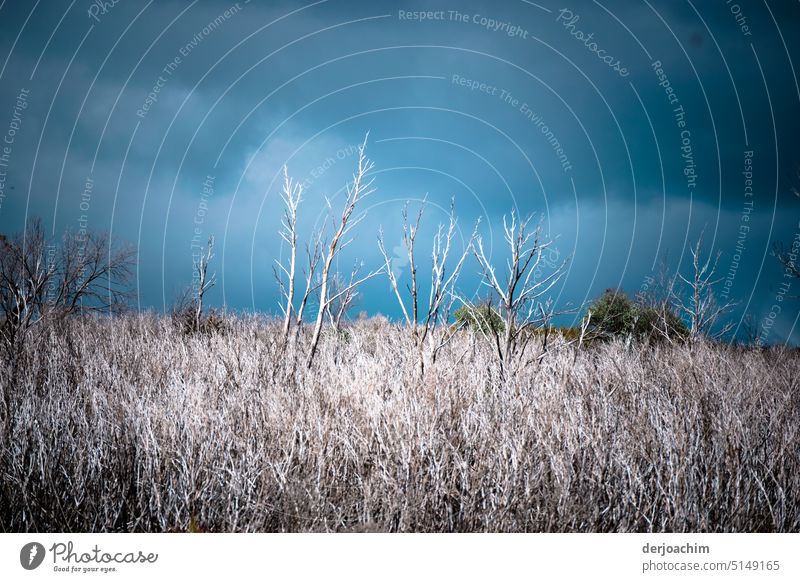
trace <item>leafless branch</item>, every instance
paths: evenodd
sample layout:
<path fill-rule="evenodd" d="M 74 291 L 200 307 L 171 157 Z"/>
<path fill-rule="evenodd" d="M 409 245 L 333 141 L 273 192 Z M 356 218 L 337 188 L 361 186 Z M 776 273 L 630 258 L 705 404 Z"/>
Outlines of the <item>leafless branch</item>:
<path fill-rule="evenodd" d="M 716 271 L 721 252 L 702 260 L 702 235 L 690 250 L 692 261 L 692 270 L 689 277 L 679 274 L 679 279 L 684 283 L 687 293 L 683 294 L 676 290 L 673 301 L 675 309 L 686 316 L 689 320 L 690 340 L 695 341 L 702 336 L 716 339 L 724 336 L 731 330 L 732 325 L 729 321 L 718 328 L 717 324 L 721 321 L 722 316 L 732 310 L 736 303 L 729 301 L 721 303 L 717 300 L 714 288 L 724 278 L 716 278 Z"/>
<path fill-rule="evenodd" d="M 317 350 L 325 314 L 332 300 L 330 289 L 331 279 L 331 268 L 335 259 L 340 253 L 343 247 L 349 244 L 348 236 L 352 230 L 363 218 L 364 214 L 354 215 L 359 202 L 374 192 L 374 179 L 369 175 L 374 165 L 365 155 L 368 133 L 358 150 L 358 164 L 351 183 L 346 186 L 346 200 L 335 231 L 327 247 L 322 264 L 320 287 L 320 301 L 310 345 L 307 360 L 307 366 L 311 367 Z M 371 273 L 366 277 L 359 280 L 356 284 L 378 274 L 380 270 Z"/>
<path fill-rule="evenodd" d="M 449 273 L 447 269 L 457 225 L 453 200 L 451 202 L 448 225 L 439 225 L 433 238 L 431 256 L 430 286 L 427 303 L 423 312 L 420 307 L 419 288 L 415 250 L 415 243 L 426 205 L 424 200 L 413 223 L 409 222 L 407 204 L 403 210 L 403 241 L 410 272 L 409 300 L 410 304 L 410 312 L 400 291 L 392 263 L 386 248 L 382 230 L 379 235 L 378 244 L 384 259 L 384 268 L 407 325 L 410 329 L 414 345 L 418 352 L 418 370 L 420 375 L 424 374 L 426 353 L 425 347 L 428 343 L 428 359 L 435 361 L 436 354 L 450 341 L 453 331 L 437 335 L 437 326 L 446 321 L 453 303 L 453 291 L 468 253 L 472 238 Z"/>
<path fill-rule="evenodd" d="M 291 323 L 295 314 L 294 307 L 295 286 L 297 255 L 297 228 L 298 208 L 302 199 L 303 188 L 302 183 L 296 182 L 289 176 L 288 169 L 285 165 L 283 169 L 284 178 L 282 192 L 282 198 L 284 205 L 284 214 L 281 222 L 282 228 L 279 234 L 289 248 L 288 266 L 277 260 L 276 261 L 281 273 L 277 273 L 283 298 L 282 311 L 284 315 L 283 332 L 284 344 L 288 338 Z M 284 276 L 287 281 L 284 285 Z"/>
<path fill-rule="evenodd" d="M 509 254 L 506 264 L 507 272 L 501 282 L 485 251 L 482 237 L 477 237 L 473 250 L 483 275 L 482 282 L 497 299 L 504 325 L 502 330 L 493 325 L 488 325 L 485 333 L 491 333 L 501 368 L 501 373 L 507 376 L 513 373 L 514 362 L 522 357 L 529 338 L 530 330 L 547 325 L 553 314 L 551 305 L 546 299 L 546 295 L 564 274 L 566 261 L 558 265 L 550 265 L 552 272 L 542 277 L 538 276 L 544 260 L 544 251 L 552 245 L 552 241 L 542 242 L 541 224 L 531 229 L 531 216 L 518 222 L 516 214 L 512 211 L 510 219 L 503 218 L 504 238 Z"/>
<path fill-rule="evenodd" d="M 0 336 L 11 354 L 29 329 L 44 319 L 60 317 L 78 313 L 98 312 L 115 313 L 125 308 L 132 294 L 129 287 L 136 252 L 130 247 L 114 245 L 107 234 L 66 232 L 58 243 L 48 241 L 40 221 L 32 220 L 23 234 L 11 239 L 0 235 Z"/>
<path fill-rule="evenodd" d="M 204 303 L 204 297 L 206 292 L 216 284 L 216 277 L 213 273 L 209 278 L 207 273 L 210 262 L 213 258 L 214 236 L 209 236 L 205 254 L 201 254 L 199 260 L 195 265 L 195 275 L 197 279 L 195 308 L 194 327 L 195 330 L 200 330 L 202 325 L 202 318 Z"/>

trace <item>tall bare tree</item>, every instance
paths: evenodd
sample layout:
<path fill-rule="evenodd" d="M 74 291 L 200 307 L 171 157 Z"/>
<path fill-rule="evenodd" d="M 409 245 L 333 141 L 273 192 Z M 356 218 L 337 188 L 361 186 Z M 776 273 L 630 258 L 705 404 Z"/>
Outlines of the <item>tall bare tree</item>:
<path fill-rule="evenodd" d="M 100 312 L 113 313 L 124 309 L 132 295 L 130 288 L 136 252 L 131 248 L 114 245 L 108 234 L 66 232 L 58 242 L 49 241 L 39 220 L 32 220 L 22 234 L 12 238 L 0 237 L 0 335 L 5 346 L 12 351 L 20 344 L 29 329 L 43 320 L 79 313 Z"/>
<path fill-rule="evenodd" d="M 544 251 L 552 245 L 553 241 L 543 242 L 541 224 L 531 229 L 532 216 L 519 221 L 513 211 L 509 221 L 504 215 L 503 220 L 504 239 L 509 255 L 507 259 L 505 275 L 499 277 L 485 251 L 482 236 L 477 236 L 473 247 L 475 257 L 482 270 L 482 282 L 497 299 L 500 314 L 503 319 L 503 326 L 491 325 L 479 326 L 483 333 L 492 340 L 500 363 L 501 374 L 507 378 L 513 375 L 515 362 L 523 357 L 533 329 L 548 326 L 554 314 L 552 302 L 547 297 L 548 293 L 565 272 L 566 261 L 558 265 L 552 265 L 549 273 L 544 273 Z M 473 317 L 481 317 L 482 312 L 476 309 Z"/>
<path fill-rule="evenodd" d="M 733 322 L 728 322 L 719 327 L 722 316 L 732 310 L 736 303 L 731 301 L 719 302 L 715 293 L 715 286 L 725 278 L 716 278 L 716 270 L 721 253 L 709 256 L 703 261 L 702 240 L 702 234 L 690 251 L 692 262 L 692 269 L 689 277 L 679 274 L 679 279 L 685 284 L 685 291 L 675 290 L 673 294 L 675 307 L 679 313 L 684 314 L 689 320 L 690 341 L 695 341 L 704 336 L 714 339 L 722 337 L 732 330 Z"/>
<path fill-rule="evenodd" d="M 351 183 L 347 185 L 345 203 L 338 220 L 334 222 L 334 232 L 325 252 L 320 276 L 319 295 L 319 306 L 307 358 L 307 366 L 311 367 L 317 351 L 325 315 L 332 303 L 365 281 L 380 273 L 380 271 L 371 271 L 365 275 L 350 281 L 346 287 L 331 294 L 331 278 L 333 274 L 331 270 L 335 259 L 353 240 L 351 236 L 352 230 L 363 220 L 364 214 L 355 214 L 358 204 L 375 191 L 373 185 L 374 179 L 369 176 L 374 164 L 367 158 L 365 153 L 368 134 L 358 148 L 358 164 Z M 328 202 L 329 210 L 332 205 Z"/>
<path fill-rule="evenodd" d="M 282 198 L 285 207 L 280 235 L 289 248 L 288 265 L 276 259 L 277 270 L 276 274 L 284 299 L 282 307 L 284 315 L 283 331 L 284 343 L 288 338 L 289 332 L 292 321 L 295 316 L 294 303 L 297 254 L 297 242 L 298 238 L 297 229 L 298 208 L 302 199 L 303 188 L 302 183 L 296 182 L 289 176 L 287 167 L 285 165 L 283 169 L 284 175 Z"/>
<path fill-rule="evenodd" d="M 208 268 L 210 263 L 214 256 L 214 238 L 212 234 L 209 238 L 204 254 L 201 254 L 198 261 L 194 266 L 197 280 L 197 284 L 195 288 L 195 295 L 194 330 L 199 331 L 202 326 L 202 317 L 204 305 L 204 298 L 207 291 L 214 286 L 216 282 L 216 278 L 215 273 L 208 277 Z"/>
<path fill-rule="evenodd" d="M 447 322 L 455 297 L 454 289 L 471 245 L 472 238 L 448 274 L 447 268 L 457 224 L 452 200 L 448 225 L 439 224 L 433 239 L 431 254 L 430 288 L 427 303 L 421 312 L 417 274 L 417 261 L 415 253 L 415 244 L 420 224 L 425 210 L 426 202 L 424 200 L 413 223 L 409 223 L 408 204 L 403 208 L 403 243 L 410 273 L 409 298 L 404 298 L 400 290 L 392 261 L 386 248 L 383 231 L 380 231 L 378 240 L 379 248 L 384 258 L 384 269 L 411 334 L 417 353 L 419 374 L 424 375 L 427 342 L 428 346 L 428 357 L 433 363 L 437 354 L 452 338 L 455 331 L 449 330 L 443 334 L 437 334 L 437 327 Z"/>

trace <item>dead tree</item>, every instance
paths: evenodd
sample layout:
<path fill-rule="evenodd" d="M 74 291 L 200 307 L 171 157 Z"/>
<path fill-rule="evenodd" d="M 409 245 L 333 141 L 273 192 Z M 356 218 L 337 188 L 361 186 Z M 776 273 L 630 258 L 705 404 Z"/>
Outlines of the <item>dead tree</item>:
<path fill-rule="evenodd" d="M 129 285 L 132 278 L 135 252 L 132 248 L 116 246 L 107 234 L 66 232 L 59 242 L 49 242 L 39 220 L 33 220 L 23 234 L 12 238 L 0 237 L 0 336 L 9 353 L 13 353 L 23 340 L 28 330 L 45 320 L 59 318 L 75 314 L 96 312 L 115 313 L 125 308 L 132 295 Z"/>
<path fill-rule="evenodd" d="M 349 237 L 356 225 L 363 221 L 364 214 L 354 214 L 359 202 L 374 192 L 373 184 L 374 180 L 369 174 L 373 167 L 373 163 L 367 159 L 365 152 L 368 135 L 358 149 L 358 165 L 352 181 L 346 188 L 346 197 L 343 209 L 339 218 L 334 224 L 335 229 L 325 252 L 320 276 L 319 291 L 319 306 L 307 358 L 307 367 L 311 367 L 318 347 L 325 315 L 333 301 L 339 298 L 365 281 L 379 274 L 380 270 L 370 272 L 366 275 L 350 282 L 347 287 L 334 294 L 331 293 L 331 271 L 334 261 L 353 239 Z"/>
<path fill-rule="evenodd" d="M 675 289 L 674 295 L 674 304 L 677 311 L 685 315 L 689 321 L 689 338 L 692 343 L 704 336 L 713 339 L 717 339 L 727 334 L 734 327 L 732 322 L 725 323 L 721 328 L 715 329 L 722 316 L 737 304 L 729 301 L 722 303 L 718 301 L 714 290 L 716 285 L 725 278 L 715 278 L 717 266 L 721 253 L 709 257 L 704 261 L 702 257 L 702 235 L 690 250 L 692 258 L 692 270 L 690 278 L 679 275 L 686 288 L 686 292 L 682 293 Z"/>
<path fill-rule="evenodd" d="M 298 269 L 299 260 L 297 251 L 299 242 L 298 227 L 298 211 L 303 198 L 303 184 L 295 181 L 289 175 L 288 170 L 284 165 L 284 181 L 282 189 L 282 198 L 284 205 L 284 214 L 281 222 L 282 228 L 279 234 L 289 248 L 289 257 L 283 261 L 276 260 L 273 269 L 281 294 L 280 308 L 283 315 L 283 325 L 282 329 L 284 348 L 288 345 L 290 331 L 293 324 L 295 341 L 302 328 L 304 314 L 310 299 L 321 286 L 321 282 L 317 275 L 318 266 L 322 258 L 323 242 L 321 233 L 315 231 L 311 236 L 311 242 L 307 242 L 305 246 L 306 261 L 303 271 L 304 285 L 302 294 L 299 294 Z"/>
<path fill-rule="evenodd" d="M 197 279 L 197 285 L 195 289 L 195 295 L 194 330 L 199 331 L 202 326 L 202 317 L 204 305 L 204 297 L 206 292 L 215 285 L 216 281 L 215 273 L 208 277 L 207 273 L 210 262 L 213 258 L 214 236 L 209 236 L 205 254 L 201 254 L 199 259 L 195 265 L 195 275 Z"/>
<path fill-rule="evenodd" d="M 47 296 L 47 290 L 56 275 L 54 261 L 48 261 L 47 252 L 47 243 L 41 223 L 37 220 L 29 224 L 24 235 L 11 240 L 4 238 L 0 242 L 0 295 L 2 314 L 2 334 L 5 346 L 11 351 L 18 345 L 28 329 L 43 319 L 52 307 Z"/>
<path fill-rule="evenodd" d="M 500 364 L 501 377 L 507 378 L 513 375 L 515 363 L 523 357 L 533 330 L 548 325 L 554 314 L 552 303 L 545 297 L 564 273 L 566 262 L 552 266 L 552 273 L 536 276 L 542 265 L 544 251 L 552 245 L 552 241 L 542 242 L 541 224 L 531 231 L 530 224 L 532 216 L 518 222 L 516 216 L 512 211 L 510 221 L 503 217 L 504 238 L 509 254 L 507 261 L 507 271 L 504 277 L 499 278 L 485 251 L 482 237 L 478 236 L 472 246 L 475 257 L 482 271 L 482 284 L 489 288 L 491 295 L 496 297 L 500 314 L 503 320 L 503 326 L 492 325 L 480 326 L 481 332 L 492 341 Z M 475 310 L 475 316 L 480 316 L 479 310 Z"/>
<path fill-rule="evenodd" d="M 276 276 L 278 280 L 284 300 L 281 307 L 284 314 L 283 333 L 284 343 L 287 341 L 293 317 L 295 317 L 294 302 L 297 255 L 297 226 L 298 208 L 301 201 L 303 188 L 301 183 L 295 181 L 289 176 L 287 167 L 283 166 L 284 178 L 282 197 L 285 207 L 280 235 L 289 248 L 288 266 L 276 259 Z M 284 276 L 288 282 L 284 284 Z"/>
<path fill-rule="evenodd" d="M 431 254 L 430 288 L 427 303 L 421 312 L 420 304 L 415 244 L 420 224 L 425 208 L 424 200 L 412 225 L 408 219 L 408 205 L 403 210 L 403 244 L 407 257 L 410 273 L 409 297 L 405 300 L 400 290 L 396 275 L 385 245 L 383 230 L 380 231 L 378 240 L 379 248 L 384 258 L 384 269 L 401 310 L 406 324 L 410 331 L 418 359 L 418 371 L 421 377 L 425 371 L 426 343 L 428 347 L 428 358 L 434 363 L 437 354 L 452 338 L 455 331 L 451 330 L 441 336 L 437 336 L 437 327 L 442 323 L 446 324 L 455 298 L 454 289 L 470 247 L 472 239 L 448 274 L 447 268 L 457 224 L 452 201 L 450 210 L 448 226 L 440 224 L 434 236 Z"/>

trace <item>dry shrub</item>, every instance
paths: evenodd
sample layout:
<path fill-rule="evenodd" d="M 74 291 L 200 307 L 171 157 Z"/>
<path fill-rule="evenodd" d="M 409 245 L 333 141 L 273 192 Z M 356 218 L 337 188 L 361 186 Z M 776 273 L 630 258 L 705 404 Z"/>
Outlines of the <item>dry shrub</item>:
<path fill-rule="evenodd" d="M 170 318 L 174 326 L 185 335 L 189 335 L 198 333 L 205 334 L 224 333 L 226 330 L 226 319 L 225 315 L 222 311 L 214 309 L 208 309 L 203 311 L 198 321 L 197 315 L 197 303 L 193 300 L 180 302 L 174 306 L 170 314 Z"/>
<path fill-rule="evenodd" d="M 306 369 L 307 329 L 285 351 L 280 323 L 255 318 L 225 318 L 226 334 L 183 334 L 168 318 L 150 315 L 74 320 L 59 330 L 47 326 L 26 346 L 25 367 L 0 368 L 0 531 L 565 531 L 800 531 L 800 358 L 794 349 L 752 350 L 709 344 L 625 349 L 618 341 L 581 351 L 557 335 L 544 359 L 535 358 L 502 384 L 493 353 L 469 331 L 459 332 L 421 379 L 415 373 L 416 357 L 408 330 L 384 322 L 364 321 L 348 327 L 348 342 L 333 335 L 323 338 L 315 365 Z"/>

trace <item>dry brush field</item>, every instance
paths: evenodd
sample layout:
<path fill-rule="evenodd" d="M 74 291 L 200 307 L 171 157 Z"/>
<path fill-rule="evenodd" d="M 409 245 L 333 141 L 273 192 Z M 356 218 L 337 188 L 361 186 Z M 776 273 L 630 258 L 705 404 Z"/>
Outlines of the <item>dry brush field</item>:
<path fill-rule="evenodd" d="M 354 323 L 344 335 L 325 335 L 312 368 L 304 366 L 304 346 L 282 350 L 280 324 L 252 317 L 226 316 L 223 332 L 183 334 L 167 316 L 131 315 L 115 318 L 75 318 L 41 327 L 16 364 L 0 367 L 0 530 L 5 531 L 536 531 L 800 531 L 800 355 L 789 349 L 754 350 L 716 345 L 641 347 L 612 343 L 579 349 L 556 340 L 541 362 L 534 358 L 510 379 L 501 381 L 491 347 L 470 331 L 461 331 L 419 378 L 409 329 L 375 319 Z"/>

